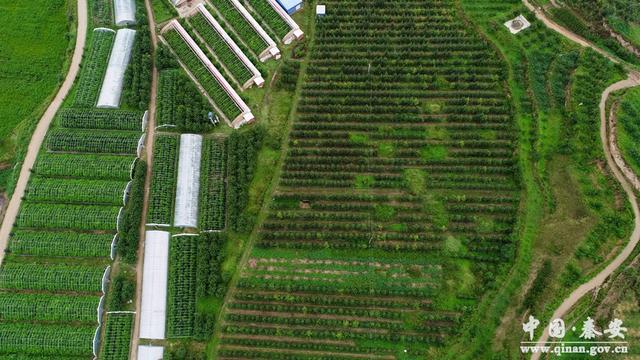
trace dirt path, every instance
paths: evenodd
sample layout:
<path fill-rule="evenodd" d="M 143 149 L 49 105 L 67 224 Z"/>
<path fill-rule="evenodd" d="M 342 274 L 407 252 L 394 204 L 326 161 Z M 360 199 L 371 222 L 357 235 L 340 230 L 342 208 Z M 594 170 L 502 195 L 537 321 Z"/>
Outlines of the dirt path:
<path fill-rule="evenodd" d="M 551 20 L 546 15 L 541 8 L 537 7 L 533 5 L 527 0 L 523 0 L 523 4 L 531 11 L 535 14 L 536 18 L 541 21 L 549 28 L 559 33 L 567 38 L 572 41 L 584 47 L 588 47 L 594 50 L 610 60 L 615 63 L 619 63 L 619 60 L 582 37 L 572 32 Z"/>
<path fill-rule="evenodd" d="M 640 241 L 640 211 L 634 191 L 635 187 L 630 184 L 638 178 L 631 172 L 628 180 L 625 175 L 626 171 L 630 171 L 617 150 L 615 135 L 614 131 L 608 136 L 609 120 L 607 116 L 606 107 L 608 99 L 611 93 L 640 85 L 640 74 L 631 71 L 628 78 L 609 86 L 602 94 L 599 106 L 600 110 L 600 136 L 608 166 L 625 191 L 632 206 L 635 218 L 634 223 L 634 230 L 630 237 L 629 241 L 622 251 L 599 273 L 590 280 L 577 288 L 568 296 L 554 312 L 551 318 L 562 318 L 584 296 L 601 286 L 606 279 L 610 276 L 626 261 Z M 586 40 L 548 19 L 544 13 L 530 4 L 527 0 L 522 1 L 546 26 L 573 41 L 583 46 L 592 48 L 615 63 L 620 63 L 617 59 Z M 543 346 L 548 339 L 548 330 L 545 326 L 542 336 L 538 339 L 537 346 Z M 531 359 L 536 360 L 540 359 L 540 352 L 532 355 Z"/>
<path fill-rule="evenodd" d="M 633 187 L 619 168 L 611 153 L 610 148 L 611 144 L 616 142 L 613 135 L 610 139 L 611 143 L 608 140 L 607 132 L 608 134 L 606 107 L 607 101 L 611 93 L 631 87 L 640 86 L 640 75 L 631 73 L 628 79 L 620 81 L 608 87 L 602 95 L 599 107 L 600 107 L 601 126 L 600 133 L 608 166 L 625 191 L 632 206 L 635 218 L 634 225 L 634 230 L 631 235 L 629 241 L 622 251 L 608 264 L 608 266 L 590 280 L 580 286 L 571 293 L 554 312 L 551 319 L 560 318 L 567 314 L 572 307 L 584 296 L 601 286 L 607 278 L 615 272 L 628 258 L 632 254 L 640 239 L 640 211 Z M 548 332 L 546 327 L 543 334 L 538 340 L 537 345 L 542 346 L 548 340 Z M 540 359 L 540 354 L 536 353 L 530 359 L 535 360 Z"/>
<path fill-rule="evenodd" d="M 137 359 L 137 354 L 139 341 L 140 325 L 140 313 L 142 289 L 142 282 L 144 258 L 144 251 L 145 235 L 149 202 L 150 187 L 152 175 L 153 147 L 155 135 L 157 94 L 158 90 L 158 71 L 154 60 L 152 73 L 151 94 L 148 115 L 147 132 L 145 150 L 145 159 L 147 163 L 147 170 L 145 182 L 143 209 L 140 230 L 140 239 L 138 249 L 136 269 L 136 308 L 133 334 L 130 355 L 130 359 Z M 156 32 L 156 25 L 152 7 L 151 0 L 145 0 L 145 4 L 151 35 L 153 53 L 157 50 L 158 40 Z"/>
<path fill-rule="evenodd" d="M 80 68 L 80 64 L 83 57 L 87 32 L 87 0 L 77 0 L 77 20 L 76 43 L 71 63 L 66 77 L 58 92 L 39 121 L 30 141 L 26 155 L 23 162 L 13 195 L 8 205 L 0 230 L 0 264 L 2 263 L 11 230 L 16 220 L 25 191 L 37 156 L 51 122 L 73 85 Z"/>

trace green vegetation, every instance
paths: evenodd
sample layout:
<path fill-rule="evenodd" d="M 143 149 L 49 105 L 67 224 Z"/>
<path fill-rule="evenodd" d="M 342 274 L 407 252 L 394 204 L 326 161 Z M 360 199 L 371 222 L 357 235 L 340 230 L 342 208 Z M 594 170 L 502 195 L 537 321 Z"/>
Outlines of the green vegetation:
<path fill-rule="evenodd" d="M 273 9 L 266 0 L 249 0 L 248 2 L 254 10 L 258 15 L 257 19 L 262 20 L 268 27 L 271 32 L 276 35 L 276 39 L 281 40 L 292 30 L 285 20 Z"/>
<path fill-rule="evenodd" d="M 171 29 L 163 34 L 165 38 L 182 63 L 187 67 L 192 74 L 200 83 L 204 89 L 218 107 L 224 116 L 232 122 L 241 113 L 238 106 L 202 62 L 189 47 L 185 41 L 180 36 L 176 30 Z"/>
<path fill-rule="evenodd" d="M 602 91 L 610 84 L 622 78 L 622 69 L 590 50 L 585 50 L 548 30 L 524 9 L 519 0 L 499 4 L 489 1 L 463 1 L 465 11 L 502 53 L 509 69 L 509 81 L 517 124 L 520 129 L 519 142 L 520 169 L 526 192 L 526 213 L 522 216 L 518 235 L 521 243 L 513 271 L 503 278 L 504 284 L 499 290 L 486 292 L 476 315 L 470 319 L 464 333 L 448 353 L 449 358 L 517 358 L 509 349 L 516 348 L 522 335 L 519 319 L 523 312 L 528 310 L 546 323 L 552 311 L 574 286 L 584 281 L 602 266 L 609 252 L 622 240 L 632 224 L 629 206 L 617 199 L 623 199 L 621 190 L 603 167 L 604 161 L 599 135 L 599 102 Z M 551 258 L 552 271 L 542 292 L 523 286 L 534 283 L 531 268 L 542 268 L 540 259 Z M 521 13 L 532 21 L 532 27 L 514 36 L 505 31 L 501 24 Z M 496 347 L 506 350 L 496 353 Z"/>
<path fill-rule="evenodd" d="M 97 101 L 108 63 L 109 57 L 115 38 L 115 31 L 104 29 L 95 29 L 91 38 L 90 48 L 87 51 L 86 61 L 83 62 L 81 71 L 77 81 L 73 105 L 79 107 L 93 107 Z"/>
<path fill-rule="evenodd" d="M 218 357 L 274 357 L 285 351 L 294 358 L 310 353 L 335 358 L 349 354 L 385 356 L 407 359 L 426 358 L 461 330 L 461 321 L 514 255 L 515 246 L 512 235 L 519 198 L 510 109 L 502 84 L 504 76 L 497 54 L 463 22 L 452 1 L 423 3 L 334 1 L 326 4 L 333 11 L 318 22 L 308 61 L 303 63 L 300 96 L 283 166 L 267 214 L 263 214 L 252 255 L 238 275 L 237 284 L 221 318 L 216 352 Z M 434 98 L 442 105 L 437 113 L 428 113 L 422 105 Z M 427 127 L 447 128 L 432 138 Z M 495 131 L 494 140 L 480 137 L 484 131 Z M 291 89 L 296 80 L 287 80 L 285 89 Z M 236 218 L 228 208 L 229 223 Z"/>
<path fill-rule="evenodd" d="M 240 37 L 256 56 L 258 56 L 266 49 L 268 45 L 265 41 L 253 28 L 250 24 L 234 6 L 230 0 L 213 0 L 212 3 L 226 21 Z M 216 12 L 213 10 L 212 14 Z"/>
<path fill-rule="evenodd" d="M 178 154 L 179 148 L 179 138 L 176 136 L 164 135 L 158 135 L 155 140 L 154 149 L 153 168 L 153 176 L 151 181 L 151 185 L 149 203 L 149 211 L 147 217 L 147 223 L 152 224 L 156 224 L 169 226 L 172 222 L 174 209 L 175 191 L 177 180 Z"/>
<path fill-rule="evenodd" d="M 129 355 L 134 319 L 134 313 L 109 313 L 106 320 L 104 344 L 103 350 L 101 353 L 101 358 L 108 360 L 125 360 L 129 359 Z"/>
<path fill-rule="evenodd" d="M 189 22 L 198 33 L 202 37 L 209 48 L 213 51 L 213 55 L 217 58 L 238 82 L 241 86 L 248 82 L 254 76 L 251 72 L 242 62 L 238 56 L 234 53 L 229 45 L 225 42 L 223 37 L 208 22 L 202 13 L 197 13 L 190 18 L 189 17 Z"/>
<path fill-rule="evenodd" d="M 200 94 L 195 85 L 180 68 L 169 68 L 160 72 L 157 107 L 158 115 L 158 122 L 159 126 L 170 125 L 162 129 L 169 131 L 174 130 L 182 132 L 197 133 L 210 131 L 214 126 L 208 119 L 209 112 L 213 111 L 212 107 L 206 99 Z"/>
<path fill-rule="evenodd" d="M 633 63 L 640 64 L 638 58 L 611 35 L 610 30 L 614 30 L 625 36 L 627 41 L 631 41 L 635 45 L 637 50 L 640 51 L 640 44 L 634 36 L 637 30 L 640 11 L 640 7 L 635 0 L 604 0 L 600 1 L 590 0 L 567 0 L 564 7 L 550 7 L 550 13 L 555 20 L 577 34 L 595 43 L 599 46 L 626 61 Z"/>
<path fill-rule="evenodd" d="M 213 330 L 216 312 L 204 304 L 211 304 L 211 301 L 221 301 L 226 289 L 226 279 L 221 278 L 221 264 L 225 258 L 223 247 L 226 241 L 224 234 L 216 233 L 211 233 L 198 236 L 185 236 L 173 238 L 171 242 L 169 280 L 168 309 L 168 338 L 192 338 L 205 340 L 209 338 Z"/>
<path fill-rule="evenodd" d="M 113 31 L 90 31 L 88 45 L 78 82 L 54 120 L 37 157 L 17 219 L 11 232 L 7 254 L 0 269 L 0 358 L 59 359 L 91 358 L 99 315 L 103 320 L 98 336 L 104 338 L 102 358 L 128 359 L 133 318 L 96 312 L 106 304 L 109 310 L 131 310 L 135 289 L 129 264 L 136 261 L 147 164 L 136 157 L 142 137 L 142 115 L 147 106 L 144 94 L 125 104 L 126 110 L 101 110 L 94 107 L 113 41 Z M 149 74 L 141 71 L 145 58 L 144 51 L 135 50 L 131 63 L 136 69 L 129 71 L 127 86 L 141 92 L 149 92 L 149 88 L 142 85 Z M 90 26 L 99 24 L 111 27 L 111 0 L 90 1 Z M 29 11 L 55 11 L 57 0 Z M 107 302 L 101 303 L 101 296 L 106 296 Z"/>
<path fill-rule="evenodd" d="M 158 25 L 173 18 L 178 16 L 177 12 L 175 8 L 171 3 L 170 0 L 152 0 L 151 2 L 153 10 L 155 21 Z"/>
<path fill-rule="evenodd" d="M 619 101 L 615 103 L 616 109 L 615 114 L 618 126 L 616 128 L 617 132 L 618 146 L 626 163 L 632 168 L 635 174 L 640 174 L 640 150 L 637 145 L 640 143 L 640 89 L 636 88 L 626 92 Z"/>
<path fill-rule="evenodd" d="M 131 59 L 126 71 L 123 85 L 122 100 L 122 106 L 146 110 L 149 104 L 151 92 L 152 66 L 151 36 L 149 32 L 148 25 L 147 16 L 143 1 L 137 1 L 137 33 L 135 39 L 135 44 L 132 50 Z"/>
<path fill-rule="evenodd" d="M 225 142 L 221 139 L 205 139 L 203 146 L 200 186 L 199 225 L 201 229 L 205 231 L 214 230 L 223 230 L 226 224 L 225 207 L 226 198 L 225 193 L 225 182 L 227 154 L 225 148 Z"/>
<path fill-rule="evenodd" d="M 0 59 L 0 67 L 3 75 L 0 81 L 0 151 L 0 163 L 12 159 L 15 155 L 15 147 L 26 145 L 34 124 L 46 107 L 46 100 L 52 97 L 54 92 L 64 77 L 67 53 L 73 44 L 73 36 L 70 30 L 74 25 L 74 2 L 63 0 L 38 0 L 30 3 L 16 2 L 3 3 L 0 15 L 4 29 L 0 35 L 0 53 L 4 54 Z M 0 188 L 4 188 L 5 181 L 0 181 Z"/>

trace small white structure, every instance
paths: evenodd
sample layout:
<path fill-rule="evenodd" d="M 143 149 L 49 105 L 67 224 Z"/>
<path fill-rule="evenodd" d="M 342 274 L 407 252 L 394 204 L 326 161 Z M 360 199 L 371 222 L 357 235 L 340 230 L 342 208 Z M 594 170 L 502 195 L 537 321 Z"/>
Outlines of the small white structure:
<path fill-rule="evenodd" d="M 512 34 L 516 34 L 530 27 L 531 25 L 530 23 L 523 15 L 519 15 L 519 16 L 515 18 L 504 23 L 504 24 L 509 30 Z"/>
<path fill-rule="evenodd" d="M 188 0 L 171 0 L 172 4 L 177 7 L 186 2 Z"/>
<path fill-rule="evenodd" d="M 177 32 L 212 75 L 239 108 L 241 112 L 235 119 L 227 119 L 231 124 L 236 129 L 247 123 L 252 122 L 255 118 L 250 109 L 243 99 L 239 96 L 235 90 L 228 82 L 217 68 L 213 64 L 198 45 L 177 20 L 172 20 L 169 24 L 162 29 L 162 33 L 163 33 L 173 28 Z M 196 77 L 191 74 L 192 80 L 197 81 Z M 185 65 L 185 70 L 190 74 L 189 70 Z M 219 112 L 224 116 L 220 110 Z"/>
<path fill-rule="evenodd" d="M 136 23 L 136 9 L 135 0 L 113 0 L 114 4 L 115 22 L 116 26 L 123 26 L 132 25 Z"/>
<path fill-rule="evenodd" d="M 326 5 L 317 5 L 316 8 L 316 15 L 319 16 L 325 16 L 326 14 Z"/>
<path fill-rule="evenodd" d="M 169 239 L 170 233 L 162 231 L 147 231 L 145 238 L 143 276 L 140 317 L 140 338 L 145 339 L 157 339 L 161 340 L 165 338 L 166 309 L 167 295 L 168 273 Z"/>
<path fill-rule="evenodd" d="M 162 360 L 164 355 L 164 347 L 160 346 L 156 346 L 138 345 L 138 351 L 137 360 Z"/>
<path fill-rule="evenodd" d="M 109 61 L 98 100 L 97 108 L 119 108 L 125 73 L 130 60 L 131 54 L 134 44 L 136 31 L 131 29 L 121 29 L 117 31 Z"/>
<path fill-rule="evenodd" d="M 249 71 L 253 74 L 253 78 L 249 80 L 249 84 L 243 84 L 243 88 L 247 88 L 250 83 L 252 82 L 259 87 L 263 86 L 265 82 L 259 71 L 242 51 L 238 46 L 206 8 L 203 4 L 197 5 L 197 10 L 223 39 L 232 51 L 236 55 Z"/>
<path fill-rule="evenodd" d="M 285 35 L 286 36 L 282 39 L 283 43 L 287 45 L 291 43 L 295 40 L 301 40 L 304 36 L 304 32 L 300 28 L 298 24 L 292 19 L 289 12 L 284 10 L 282 6 L 275 0 L 266 0 L 270 5 L 289 26 L 291 29 L 291 31 Z M 301 0 L 299 3 L 299 7 L 303 6 Z M 290 1 L 286 4 L 293 5 Z"/>
<path fill-rule="evenodd" d="M 256 32 L 263 40 L 267 44 L 267 48 L 259 54 L 257 54 L 261 62 L 264 62 L 270 58 L 280 59 L 281 55 L 280 51 L 277 47 L 275 42 L 265 31 L 242 4 L 237 0 L 229 0 L 233 5 Z"/>
<path fill-rule="evenodd" d="M 198 224 L 198 205 L 200 182 L 200 173 L 202 142 L 202 136 L 193 134 L 182 134 L 180 138 L 180 145 L 178 169 L 175 209 L 174 225 L 177 227 L 190 227 L 195 228 Z"/>

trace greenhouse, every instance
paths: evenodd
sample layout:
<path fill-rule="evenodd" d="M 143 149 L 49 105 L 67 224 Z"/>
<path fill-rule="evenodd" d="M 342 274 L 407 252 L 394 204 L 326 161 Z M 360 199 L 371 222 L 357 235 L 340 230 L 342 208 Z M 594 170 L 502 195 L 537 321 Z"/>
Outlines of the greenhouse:
<path fill-rule="evenodd" d="M 260 61 L 265 61 L 270 58 L 280 59 L 281 55 L 280 51 L 277 47 L 275 41 L 271 38 L 257 21 L 253 17 L 243 5 L 237 0 L 229 0 L 250 25 L 258 34 L 264 41 L 268 46 L 259 56 Z"/>
<path fill-rule="evenodd" d="M 115 25 L 119 26 L 123 26 L 132 25 L 136 23 L 136 11 L 135 0 L 114 0 Z"/>
<path fill-rule="evenodd" d="M 282 40 L 285 45 L 291 44 L 295 40 L 299 40 L 304 37 L 304 33 L 290 15 L 302 8 L 302 0 L 286 0 L 288 1 L 280 0 L 266 0 L 269 4 L 287 24 L 291 29 Z"/>
<path fill-rule="evenodd" d="M 230 116 L 221 107 L 219 112 L 224 114 L 231 123 L 233 128 L 237 128 L 254 120 L 255 118 L 250 109 L 244 101 L 224 77 L 180 23 L 176 20 L 172 20 L 162 31 L 166 37 L 170 36 L 171 32 L 175 30 L 181 40 L 189 46 L 183 50 L 189 54 L 193 53 L 201 63 L 212 76 L 215 81 L 233 103 L 232 107 L 239 109 L 241 113 Z M 215 99 L 219 94 L 209 91 L 209 96 Z M 194 79 L 198 80 L 203 87 L 204 79 L 198 78 L 194 75 Z M 187 66 L 183 65 L 190 74 L 191 69 Z M 223 102 L 215 102 L 220 108 Z"/>
<path fill-rule="evenodd" d="M 198 205 L 200 181 L 200 170 L 202 143 L 202 136 L 191 134 L 182 134 L 180 138 L 180 144 L 178 170 L 178 176 L 175 205 L 175 212 L 174 225 L 177 227 L 197 227 L 198 223 Z"/>
<path fill-rule="evenodd" d="M 253 75 L 253 79 L 252 80 L 257 86 L 262 87 L 265 81 L 259 71 L 251 61 L 244 53 L 235 42 L 227 33 L 224 29 L 206 8 L 202 3 L 196 8 L 203 16 L 215 31 L 223 38 L 225 42 L 233 52 Z"/>
<path fill-rule="evenodd" d="M 169 233 L 162 231 L 147 231 L 145 239 L 142 292 L 140 322 L 140 332 L 139 337 L 145 339 L 165 339 L 165 334 L 166 303 L 167 293 L 168 271 L 169 241 Z"/>
<path fill-rule="evenodd" d="M 131 29 L 120 29 L 117 33 L 110 57 L 97 104 L 98 108 L 119 108 L 125 73 L 130 59 L 135 39 L 136 31 Z"/>
<path fill-rule="evenodd" d="M 164 347 L 160 346 L 140 345 L 138 347 L 138 351 L 137 360 L 158 360 L 164 358 Z"/>

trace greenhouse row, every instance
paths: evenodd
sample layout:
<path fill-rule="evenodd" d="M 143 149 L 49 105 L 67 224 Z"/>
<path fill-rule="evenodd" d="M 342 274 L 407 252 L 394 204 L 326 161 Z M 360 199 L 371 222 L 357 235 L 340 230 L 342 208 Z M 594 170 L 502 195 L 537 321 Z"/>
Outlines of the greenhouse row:
<path fill-rule="evenodd" d="M 120 26 L 134 25 L 136 22 L 136 11 L 135 0 L 114 0 L 115 25 Z"/>
<path fill-rule="evenodd" d="M 136 31 L 131 29 L 120 29 L 117 33 L 113 46 L 97 104 L 97 108 L 118 108 L 120 103 L 126 69 L 129 63 L 135 39 Z"/>
<path fill-rule="evenodd" d="M 165 339 L 166 305 L 168 277 L 169 233 L 162 231 L 147 231 L 145 236 L 144 257 L 140 322 L 140 331 L 139 336 L 143 339 Z"/>
<path fill-rule="evenodd" d="M 198 226 L 198 204 L 200 180 L 200 173 L 202 142 L 203 140 L 201 135 L 187 134 L 182 134 L 180 138 L 180 144 L 175 209 L 174 225 L 177 227 L 192 227 L 194 228 Z"/>
<path fill-rule="evenodd" d="M 258 34 L 264 41 L 267 45 L 267 47 L 262 53 L 258 54 L 261 61 L 265 61 L 270 58 L 280 59 L 281 55 L 280 51 L 277 46 L 274 40 L 269 36 L 258 22 L 254 18 L 242 4 L 237 0 L 229 0 L 235 8 L 250 25 Z"/>
<path fill-rule="evenodd" d="M 243 52 L 235 42 L 218 22 L 211 14 L 203 4 L 197 6 L 197 11 L 201 13 L 214 30 L 223 38 L 225 42 L 233 52 L 241 61 L 253 75 L 253 79 L 252 80 L 257 86 L 262 87 L 265 81 L 259 71 L 246 55 Z"/>
<path fill-rule="evenodd" d="M 243 125 L 250 122 L 255 118 L 251 112 L 251 110 L 244 101 L 237 93 L 211 61 L 184 28 L 177 20 L 173 20 L 163 29 L 163 33 L 171 30 L 175 30 L 196 56 L 215 80 L 224 90 L 231 99 L 240 110 L 240 115 L 233 119 L 228 119 L 234 128 L 238 128 Z M 213 98 L 216 95 L 210 94 Z"/>

